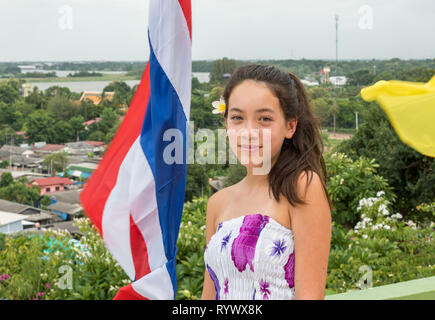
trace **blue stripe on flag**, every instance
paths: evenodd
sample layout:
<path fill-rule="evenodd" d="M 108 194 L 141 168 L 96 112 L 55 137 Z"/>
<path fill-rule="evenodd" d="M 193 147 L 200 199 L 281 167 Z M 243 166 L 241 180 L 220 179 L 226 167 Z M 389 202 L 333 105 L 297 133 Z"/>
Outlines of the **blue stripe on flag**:
<path fill-rule="evenodd" d="M 176 295 L 177 282 L 176 277 L 176 245 L 184 201 L 187 170 L 185 147 L 187 142 L 186 131 L 186 117 L 180 100 L 175 90 L 154 54 L 150 39 L 148 34 L 150 46 L 150 96 L 141 133 L 140 142 L 153 173 L 155 182 L 157 203 L 166 257 L 168 261 L 166 265 L 170 275 L 174 289 L 174 300 Z M 163 151 L 167 145 L 175 142 L 162 140 L 165 130 L 174 128 L 181 131 L 183 144 L 176 148 L 184 154 L 182 164 L 167 165 L 163 158 Z"/>

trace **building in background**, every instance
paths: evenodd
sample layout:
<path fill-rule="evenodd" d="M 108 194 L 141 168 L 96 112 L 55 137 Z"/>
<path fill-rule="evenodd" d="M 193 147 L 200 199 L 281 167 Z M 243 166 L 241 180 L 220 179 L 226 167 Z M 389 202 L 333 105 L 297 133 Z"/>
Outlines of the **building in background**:
<path fill-rule="evenodd" d="M 56 177 L 50 177 L 46 178 L 42 178 L 33 180 L 28 186 L 30 187 L 33 186 L 38 186 L 40 190 L 41 194 L 41 196 L 51 193 L 66 190 L 68 190 L 70 186 L 74 185 L 73 181 L 68 178 Z"/>
<path fill-rule="evenodd" d="M 0 212 L 0 233 L 8 234 L 11 233 L 18 232 L 23 230 L 23 221 L 27 218 L 25 215 L 17 214 L 1 211 Z"/>

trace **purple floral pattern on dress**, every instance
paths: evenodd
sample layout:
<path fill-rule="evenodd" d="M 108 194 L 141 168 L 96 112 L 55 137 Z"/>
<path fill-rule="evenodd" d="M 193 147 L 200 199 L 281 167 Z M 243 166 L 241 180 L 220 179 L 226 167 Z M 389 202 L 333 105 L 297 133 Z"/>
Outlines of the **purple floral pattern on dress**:
<path fill-rule="evenodd" d="M 229 285 L 228 287 L 229 281 L 228 277 L 227 277 L 224 282 L 224 294 L 228 294 L 229 290 Z"/>
<path fill-rule="evenodd" d="M 209 274 L 214 284 L 216 293 L 216 300 L 220 300 L 220 286 L 219 281 L 215 273 L 209 265 L 207 263 L 207 267 L 206 265 Z"/>
<path fill-rule="evenodd" d="M 269 220 L 270 217 L 259 214 L 253 215 L 248 215 L 244 217 L 242 225 L 240 228 L 240 232 L 238 236 L 233 241 L 231 254 L 233 262 L 235 266 L 239 272 L 243 272 L 246 268 L 247 264 L 249 264 L 251 271 L 254 271 L 253 261 L 255 253 L 255 248 L 260 234 L 262 230 Z"/>
<path fill-rule="evenodd" d="M 290 288 L 293 288 L 294 286 L 294 274 L 295 260 L 294 253 L 293 251 L 290 255 L 288 260 L 284 267 L 285 274 L 285 278 Z"/>
<path fill-rule="evenodd" d="M 263 300 L 268 300 L 270 295 L 269 286 L 270 286 L 269 283 L 261 280 L 259 283 L 260 287 L 260 293 L 263 294 Z"/>
<path fill-rule="evenodd" d="M 285 240 L 275 240 L 273 243 L 274 245 L 272 249 L 271 256 L 281 256 L 284 252 L 287 247 L 285 244 Z"/>
<path fill-rule="evenodd" d="M 228 243 L 231 237 L 232 231 L 230 231 L 230 232 L 227 236 L 223 237 L 222 241 L 221 242 L 221 253 L 223 249 L 227 247 L 226 246 Z"/>

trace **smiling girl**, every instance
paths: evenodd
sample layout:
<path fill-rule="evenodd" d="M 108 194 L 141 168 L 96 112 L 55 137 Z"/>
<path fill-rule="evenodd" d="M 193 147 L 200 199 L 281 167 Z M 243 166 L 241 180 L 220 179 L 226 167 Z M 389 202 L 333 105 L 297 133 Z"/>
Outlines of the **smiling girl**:
<path fill-rule="evenodd" d="M 250 64 L 238 68 L 229 79 L 224 92 L 225 109 L 224 117 L 231 148 L 239 160 L 247 169 L 247 175 L 243 180 L 214 194 L 208 201 L 206 224 L 206 248 L 204 254 L 205 269 L 202 299 L 324 299 L 331 233 L 330 199 L 326 187 L 326 167 L 322 156 L 323 148 L 319 125 L 313 114 L 304 86 L 296 76 L 272 66 Z M 265 161 L 271 163 L 266 173 L 257 169 L 265 167 Z"/>

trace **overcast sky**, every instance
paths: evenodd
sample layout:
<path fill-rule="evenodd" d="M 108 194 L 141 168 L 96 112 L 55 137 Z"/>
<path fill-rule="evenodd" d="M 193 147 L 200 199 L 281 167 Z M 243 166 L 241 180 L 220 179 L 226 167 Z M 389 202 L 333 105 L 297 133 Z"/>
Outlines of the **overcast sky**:
<path fill-rule="evenodd" d="M 193 41 L 192 54 L 193 60 L 213 59 L 225 57 L 240 59 L 335 59 L 335 14 L 339 14 L 339 59 L 388 59 L 396 57 L 403 59 L 416 59 L 435 58 L 435 0 L 236 0 L 192 0 Z M 148 0 L 0 0 L 0 61 L 133 60 L 147 60 L 149 53 L 147 37 L 148 11 Z"/>

